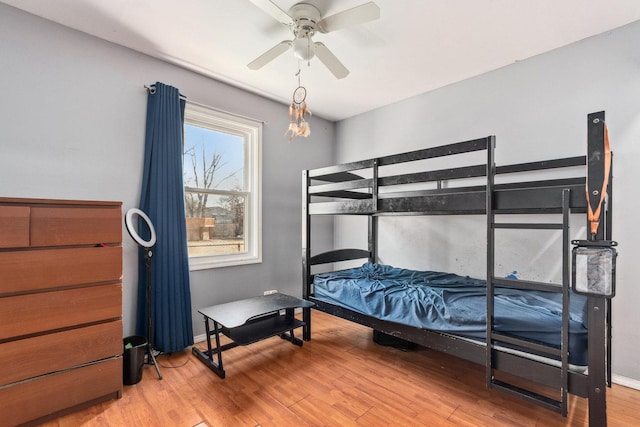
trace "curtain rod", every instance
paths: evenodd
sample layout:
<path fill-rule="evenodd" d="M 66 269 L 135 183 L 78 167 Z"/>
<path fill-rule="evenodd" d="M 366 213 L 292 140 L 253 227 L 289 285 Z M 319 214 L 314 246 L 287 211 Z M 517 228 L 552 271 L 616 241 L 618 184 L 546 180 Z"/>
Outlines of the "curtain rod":
<path fill-rule="evenodd" d="M 179 96 L 181 100 L 183 100 L 188 103 L 201 107 L 213 110 L 222 113 L 231 115 L 240 118 L 250 120 L 264 124 L 268 124 L 269 122 L 263 119 L 258 119 L 251 117 L 235 113 L 225 110 L 213 107 L 190 100 L 185 96 L 181 94 Z M 155 93 L 155 89 L 154 85 L 148 86 L 144 84 L 144 88 L 151 94 Z"/>

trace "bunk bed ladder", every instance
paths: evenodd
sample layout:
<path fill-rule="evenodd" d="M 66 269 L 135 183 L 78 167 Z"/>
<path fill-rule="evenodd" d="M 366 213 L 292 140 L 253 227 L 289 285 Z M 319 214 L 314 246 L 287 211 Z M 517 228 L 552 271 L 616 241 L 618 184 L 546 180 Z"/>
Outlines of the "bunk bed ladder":
<path fill-rule="evenodd" d="M 569 223 L 570 209 L 570 189 L 562 189 L 562 223 L 495 223 L 495 210 L 488 206 L 488 243 L 489 249 L 487 261 L 487 328 L 486 379 L 488 388 L 495 388 L 517 396 L 560 413 L 567 416 L 567 399 L 569 372 L 569 345 L 570 247 Z M 494 271 L 495 259 L 495 229 L 561 230 L 562 230 L 563 253 L 562 284 L 557 284 L 495 277 Z M 494 317 L 495 285 L 518 289 L 528 289 L 553 292 L 562 294 L 562 319 L 561 342 L 560 348 L 539 343 L 501 333 L 495 330 Z M 497 379 L 495 375 L 499 368 L 496 364 L 496 354 L 500 345 L 517 347 L 560 360 L 561 365 L 559 383 L 558 398 L 549 397 L 536 391 L 528 390 L 521 384 L 515 385 L 512 380 L 502 379 Z"/>

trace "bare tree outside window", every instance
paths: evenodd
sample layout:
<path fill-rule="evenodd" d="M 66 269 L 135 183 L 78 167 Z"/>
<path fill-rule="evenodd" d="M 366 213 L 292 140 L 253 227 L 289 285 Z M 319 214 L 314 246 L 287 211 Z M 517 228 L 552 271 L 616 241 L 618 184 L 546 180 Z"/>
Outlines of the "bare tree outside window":
<path fill-rule="evenodd" d="M 244 226 L 245 204 L 245 198 L 237 195 L 232 195 L 227 197 L 223 198 L 221 202 L 224 208 L 228 210 L 231 214 L 233 219 L 233 223 L 235 227 L 234 231 L 236 236 L 240 236 L 243 234 Z"/>
<path fill-rule="evenodd" d="M 234 179 L 239 171 L 231 172 L 216 182 L 221 170 L 225 165 L 223 161 L 224 157 L 224 153 L 218 153 L 214 150 L 212 154 L 208 155 L 205 148 L 205 141 L 202 140 L 199 146 L 193 145 L 184 151 L 184 169 L 189 164 L 192 166 L 189 174 L 185 172 L 184 180 L 185 186 L 200 189 L 211 189 L 220 188 L 224 181 Z M 206 209 L 209 193 L 187 193 L 185 197 L 187 217 L 206 217 Z M 237 185 L 235 189 L 240 190 Z M 197 148 L 201 149 L 196 152 Z"/>
<path fill-rule="evenodd" d="M 199 256 L 222 255 L 247 251 L 244 237 L 244 218 L 247 195 L 244 191 L 244 139 L 238 136 L 195 126 L 185 125 L 185 138 L 183 166 L 185 189 L 185 201 L 189 256 Z"/>

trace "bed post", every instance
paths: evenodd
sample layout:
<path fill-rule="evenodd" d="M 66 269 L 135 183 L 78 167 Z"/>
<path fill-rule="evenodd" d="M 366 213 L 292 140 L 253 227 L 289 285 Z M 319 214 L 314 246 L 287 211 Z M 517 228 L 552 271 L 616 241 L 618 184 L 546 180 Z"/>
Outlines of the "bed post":
<path fill-rule="evenodd" d="M 374 214 L 377 212 L 378 198 L 378 161 L 377 159 L 373 161 L 372 170 L 372 210 L 373 214 L 368 216 L 368 240 L 369 262 L 373 263 L 377 263 L 377 253 L 378 231 L 378 217 Z"/>
<path fill-rule="evenodd" d="M 369 257 L 369 262 L 373 263 L 377 263 L 377 242 L 378 220 L 378 216 L 369 216 L 368 221 L 368 233 L 369 239 L 368 245 Z"/>
<path fill-rule="evenodd" d="M 607 373 L 606 377 L 607 381 L 607 386 L 611 388 L 612 382 L 612 370 L 611 366 L 612 356 L 612 322 L 611 299 L 606 300 L 607 323 L 606 321 L 607 329 L 607 338 L 606 342 L 607 346 Z M 612 233 L 612 221 L 611 221 L 613 209 L 613 197 L 612 193 L 613 183 L 613 153 L 611 153 L 611 161 L 609 181 L 609 185 L 607 189 L 607 202 L 605 230 L 605 240 L 613 240 Z"/>
<path fill-rule="evenodd" d="M 494 309 L 494 292 L 493 281 L 495 265 L 495 230 L 493 226 L 495 219 L 495 214 L 493 208 L 493 203 L 494 181 L 496 171 L 495 160 L 495 136 L 490 136 L 487 141 L 486 188 L 486 222 L 487 226 L 486 275 L 486 348 L 485 361 L 486 377 L 485 379 L 487 388 L 491 389 L 493 382 L 493 349 L 492 340 Z"/>
<path fill-rule="evenodd" d="M 302 293 L 302 298 L 308 300 L 310 293 L 310 277 L 311 273 L 310 258 L 310 230 L 311 226 L 310 221 L 310 217 L 308 209 L 310 196 L 308 190 L 310 181 L 308 170 L 303 170 L 302 175 L 302 277 L 303 286 Z M 305 324 L 303 327 L 303 340 L 308 341 L 311 339 L 311 308 L 303 308 L 303 321 Z"/>
<path fill-rule="evenodd" d="M 607 348 L 607 313 L 608 303 L 606 298 L 602 296 L 588 296 L 588 366 L 589 372 L 588 376 L 589 382 L 588 398 L 589 408 L 589 426 L 607 426 L 606 408 L 607 364 L 611 362 L 606 360 Z M 603 172 L 602 155 L 604 151 L 604 136 L 605 113 L 601 112 L 588 114 L 588 140 L 587 167 L 589 176 L 601 176 Z M 587 236 L 589 240 L 603 240 L 612 236 L 605 236 L 604 232 L 608 227 L 610 217 L 605 215 L 606 209 L 601 212 L 600 222 L 605 226 L 599 228 L 596 236 L 591 236 L 587 223 Z M 592 185 L 588 182 L 589 191 Z"/>

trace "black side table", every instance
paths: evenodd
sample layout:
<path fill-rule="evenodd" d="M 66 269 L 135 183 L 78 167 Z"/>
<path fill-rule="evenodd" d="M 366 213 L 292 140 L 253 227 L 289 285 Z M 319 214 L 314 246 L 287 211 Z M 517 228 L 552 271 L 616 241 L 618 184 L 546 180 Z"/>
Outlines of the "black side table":
<path fill-rule="evenodd" d="M 197 310 L 204 316 L 207 342 L 207 351 L 202 351 L 194 346 L 191 350 L 193 354 L 221 378 L 225 379 L 225 372 L 223 367 L 222 352 L 240 345 L 248 345 L 270 337 L 278 335 L 296 345 L 302 346 L 304 342 L 294 336 L 294 329 L 305 325 L 305 323 L 295 318 L 294 313 L 295 308 L 309 308 L 315 304 L 309 301 L 280 293 L 266 295 L 217 305 Z M 220 332 L 233 341 L 224 345 L 220 344 Z M 211 335 L 215 337 L 215 349 L 212 345 Z M 212 358 L 217 354 L 217 362 Z M 212 331 L 209 322 L 213 323 Z"/>

